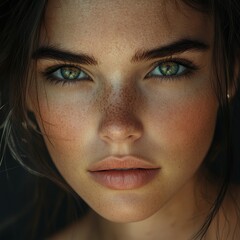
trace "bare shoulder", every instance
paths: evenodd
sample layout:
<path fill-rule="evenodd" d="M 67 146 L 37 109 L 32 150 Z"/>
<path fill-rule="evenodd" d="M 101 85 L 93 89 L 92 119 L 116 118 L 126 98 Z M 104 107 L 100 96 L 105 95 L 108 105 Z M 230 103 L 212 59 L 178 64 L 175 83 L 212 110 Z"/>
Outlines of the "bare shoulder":
<path fill-rule="evenodd" d="M 85 216 L 85 217 L 71 225 L 66 227 L 66 228 L 54 235 L 47 239 L 48 240 L 73 240 L 78 239 L 85 240 L 94 239 L 94 235 L 93 237 L 92 234 L 93 232 L 91 231 L 92 227 L 92 219 L 91 214 L 89 214 Z"/>

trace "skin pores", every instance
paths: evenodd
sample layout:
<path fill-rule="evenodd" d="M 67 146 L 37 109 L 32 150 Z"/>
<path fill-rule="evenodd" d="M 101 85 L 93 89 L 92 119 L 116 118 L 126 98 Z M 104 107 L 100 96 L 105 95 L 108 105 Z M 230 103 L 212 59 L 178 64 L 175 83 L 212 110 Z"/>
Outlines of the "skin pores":
<path fill-rule="evenodd" d="M 83 53 L 95 58 L 99 64 L 89 65 L 45 58 L 39 59 L 37 63 L 38 75 L 36 93 L 34 87 L 30 92 L 30 108 L 35 114 L 51 157 L 62 175 L 74 190 L 100 215 L 109 220 L 119 222 L 130 222 L 144 220 L 153 215 L 168 219 L 167 213 L 174 211 L 170 218 L 176 218 L 187 209 L 189 213 L 195 214 L 196 206 L 194 191 L 198 185 L 199 170 L 213 138 L 218 105 L 212 86 L 212 44 L 213 34 L 211 18 L 187 6 L 181 2 L 156 0 L 146 1 L 102 1 L 89 0 L 69 1 L 52 1 L 48 4 L 45 23 L 42 33 L 40 46 L 53 46 L 59 49 L 77 54 Z M 153 180 L 141 187 L 129 190 L 113 190 L 98 184 L 90 175 L 88 170 L 91 165 L 109 156 L 123 157 L 128 155 L 141 157 L 161 170 Z M 184 39 L 196 40 L 204 43 L 210 47 L 203 49 L 191 49 L 166 56 L 138 61 L 131 61 L 136 52 L 165 46 Z M 64 83 L 51 81 L 42 74 L 46 69 L 65 64 L 81 68 L 89 78 L 79 81 Z M 171 62 L 171 59 L 180 59 L 193 64 L 195 68 L 181 75 L 170 77 L 146 77 L 156 67 L 158 62 Z M 38 101 L 35 97 L 37 93 Z"/>

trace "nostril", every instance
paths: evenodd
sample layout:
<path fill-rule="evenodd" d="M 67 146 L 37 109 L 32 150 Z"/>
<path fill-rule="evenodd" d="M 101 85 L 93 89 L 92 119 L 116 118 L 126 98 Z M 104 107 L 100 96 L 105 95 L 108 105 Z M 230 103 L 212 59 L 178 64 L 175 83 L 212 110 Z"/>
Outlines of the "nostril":
<path fill-rule="evenodd" d="M 131 140 L 132 139 L 133 140 L 137 138 L 138 138 L 139 134 L 133 135 L 134 134 L 130 135 L 127 137 L 127 138 Z"/>
<path fill-rule="evenodd" d="M 99 131 L 100 138 L 108 142 L 114 142 L 135 141 L 139 138 L 141 137 L 143 129 L 141 123 L 135 119 L 133 120 L 132 118 L 131 124 L 128 120 L 128 123 L 121 121 L 110 121 L 102 122 Z"/>

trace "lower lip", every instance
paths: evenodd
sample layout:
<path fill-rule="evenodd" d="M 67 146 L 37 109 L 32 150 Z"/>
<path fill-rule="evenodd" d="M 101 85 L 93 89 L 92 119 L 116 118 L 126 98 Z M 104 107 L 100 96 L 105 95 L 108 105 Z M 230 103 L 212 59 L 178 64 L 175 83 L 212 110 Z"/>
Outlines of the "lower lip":
<path fill-rule="evenodd" d="M 111 189 L 118 190 L 128 190 L 142 187 L 143 186 L 152 181 L 159 171 L 159 169 L 131 169 L 127 170 L 110 170 L 98 171 L 90 172 L 95 181 L 104 186 Z"/>

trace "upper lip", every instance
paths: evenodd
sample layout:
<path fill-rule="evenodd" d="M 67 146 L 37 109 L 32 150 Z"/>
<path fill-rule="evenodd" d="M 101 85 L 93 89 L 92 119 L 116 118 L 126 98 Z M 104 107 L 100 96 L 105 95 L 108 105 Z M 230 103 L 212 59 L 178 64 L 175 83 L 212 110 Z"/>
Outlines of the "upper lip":
<path fill-rule="evenodd" d="M 108 170 L 119 170 L 138 169 L 159 169 L 160 167 L 153 164 L 146 160 L 142 158 L 131 156 L 127 156 L 119 158 L 119 157 L 110 156 L 102 160 L 92 164 L 89 168 L 88 171 L 92 172 Z"/>

